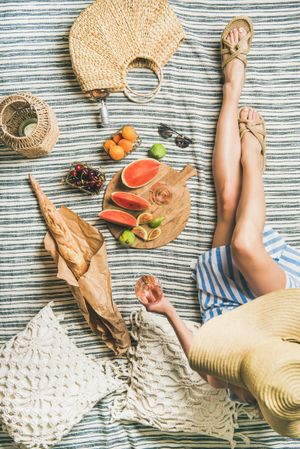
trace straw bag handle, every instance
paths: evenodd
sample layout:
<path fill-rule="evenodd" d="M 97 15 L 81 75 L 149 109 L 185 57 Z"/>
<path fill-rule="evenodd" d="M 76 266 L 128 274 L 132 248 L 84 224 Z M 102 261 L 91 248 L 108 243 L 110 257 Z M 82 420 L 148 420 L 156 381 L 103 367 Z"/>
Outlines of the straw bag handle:
<path fill-rule="evenodd" d="M 124 91 L 125 96 L 130 100 L 136 103 L 143 104 L 150 102 L 159 92 L 160 91 L 163 79 L 163 72 L 159 65 L 156 64 L 154 69 L 154 67 L 150 68 L 155 74 L 158 80 L 158 83 L 154 90 L 148 93 L 141 93 L 129 87 L 127 82 Z"/>

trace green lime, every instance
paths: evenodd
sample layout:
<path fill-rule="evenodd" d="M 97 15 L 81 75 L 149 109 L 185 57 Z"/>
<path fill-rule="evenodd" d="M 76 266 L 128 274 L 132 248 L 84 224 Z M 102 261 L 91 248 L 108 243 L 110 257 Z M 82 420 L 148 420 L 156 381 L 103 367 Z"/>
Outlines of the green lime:
<path fill-rule="evenodd" d="M 135 235 L 132 231 L 128 230 L 124 230 L 120 236 L 119 239 L 119 243 L 123 246 L 132 246 L 135 241 Z"/>
<path fill-rule="evenodd" d="M 166 149 L 163 145 L 159 143 L 155 143 L 151 148 L 149 151 L 150 158 L 151 157 L 157 159 L 162 159 L 166 154 Z"/>

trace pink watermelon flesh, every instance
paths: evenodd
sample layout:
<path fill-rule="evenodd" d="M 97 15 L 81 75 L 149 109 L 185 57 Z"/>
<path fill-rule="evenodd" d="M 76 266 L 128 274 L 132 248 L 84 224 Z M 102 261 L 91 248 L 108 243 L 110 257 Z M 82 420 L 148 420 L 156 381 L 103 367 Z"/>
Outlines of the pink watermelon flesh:
<path fill-rule="evenodd" d="M 119 206 L 126 209 L 138 211 L 144 210 L 150 207 L 150 203 L 145 199 L 137 195 L 131 193 L 125 192 L 114 192 L 111 197 L 112 201 Z"/>
<path fill-rule="evenodd" d="M 104 210 L 99 213 L 99 217 L 109 222 L 122 226 L 129 227 L 133 227 L 137 226 L 137 222 L 136 218 L 132 215 L 126 212 L 120 210 L 114 209 L 107 209 L 105 210 Z"/>
<path fill-rule="evenodd" d="M 149 158 L 150 159 L 142 159 L 135 161 L 131 163 L 123 169 L 122 176 L 122 181 L 127 187 L 132 188 L 136 188 L 141 187 L 145 185 L 151 181 L 158 173 L 160 164 L 157 160 Z"/>

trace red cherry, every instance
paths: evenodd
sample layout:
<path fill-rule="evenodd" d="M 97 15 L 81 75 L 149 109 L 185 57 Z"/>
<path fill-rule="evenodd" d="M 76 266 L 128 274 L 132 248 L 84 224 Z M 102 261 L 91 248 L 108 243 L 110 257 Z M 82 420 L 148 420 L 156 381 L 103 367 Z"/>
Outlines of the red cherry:
<path fill-rule="evenodd" d="M 75 165 L 75 171 L 80 172 L 82 172 L 83 168 L 84 167 L 80 164 Z"/>
<path fill-rule="evenodd" d="M 75 178 L 77 174 L 75 170 L 71 170 L 69 174 L 73 177 Z"/>

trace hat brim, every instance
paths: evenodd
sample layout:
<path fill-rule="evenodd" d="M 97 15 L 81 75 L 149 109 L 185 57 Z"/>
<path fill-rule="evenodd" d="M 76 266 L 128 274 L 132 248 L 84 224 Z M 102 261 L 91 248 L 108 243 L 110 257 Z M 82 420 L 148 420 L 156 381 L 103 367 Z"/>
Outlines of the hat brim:
<path fill-rule="evenodd" d="M 268 372 L 267 382 L 272 375 L 276 376 L 276 370 L 272 372 L 272 365 L 268 364 L 268 348 L 279 347 L 283 340 L 287 340 L 286 344 L 295 360 L 300 360 L 300 345 L 293 346 L 290 342 L 300 342 L 300 289 L 286 289 L 273 292 L 257 298 L 250 302 L 222 315 L 212 319 L 203 325 L 194 337 L 188 356 L 191 367 L 196 371 L 212 375 L 224 381 L 249 389 L 258 402 L 265 418 L 272 427 L 281 434 L 295 438 L 300 436 L 300 409 L 295 411 L 295 406 L 293 402 L 290 417 L 278 410 L 272 404 L 266 405 L 262 392 L 263 386 Z M 276 354 L 276 359 L 285 358 L 286 351 L 282 349 L 280 353 Z M 255 370 L 253 365 L 254 354 L 260 359 L 255 361 Z M 247 356 L 249 364 L 245 363 Z M 300 365 L 299 367 L 299 382 L 300 380 Z"/>

